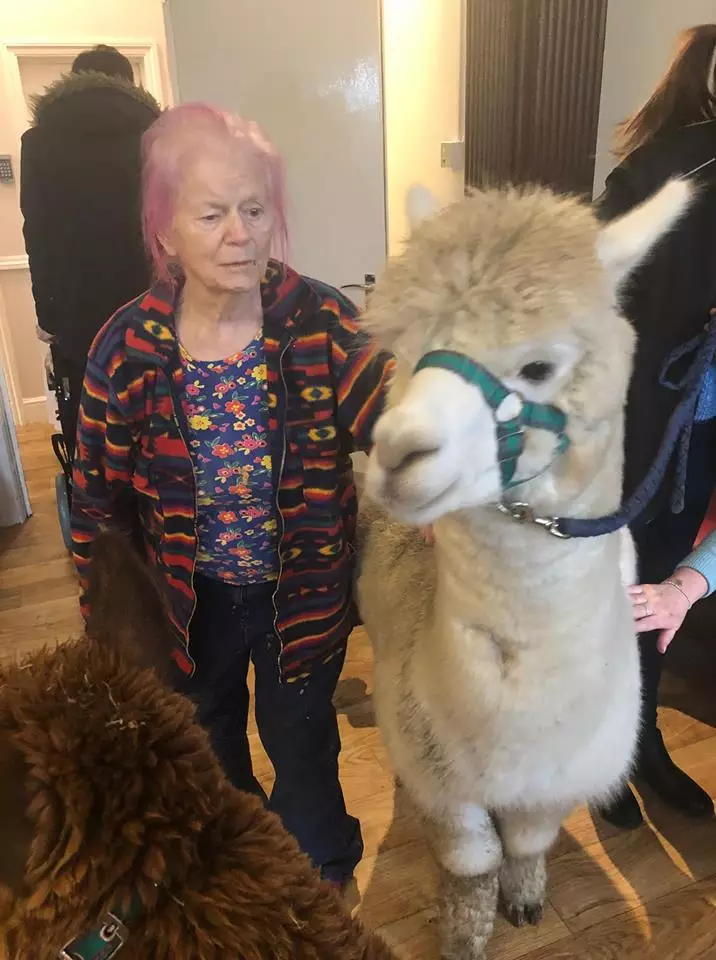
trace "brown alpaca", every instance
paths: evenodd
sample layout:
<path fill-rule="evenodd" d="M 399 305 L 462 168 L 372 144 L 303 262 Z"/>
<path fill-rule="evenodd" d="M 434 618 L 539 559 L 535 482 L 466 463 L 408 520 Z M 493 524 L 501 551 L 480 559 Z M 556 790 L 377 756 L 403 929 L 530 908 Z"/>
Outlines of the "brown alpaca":
<path fill-rule="evenodd" d="M 101 927 L 109 911 L 120 911 L 129 929 L 118 960 L 382 960 L 392 953 L 350 918 L 337 895 L 325 886 L 280 823 L 258 800 L 234 789 L 222 775 L 204 732 L 195 724 L 192 704 L 166 687 L 149 664 L 165 662 L 169 639 L 159 596 L 149 575 L 125 541 L 105 533 L 96 543 L 91 580 L 92 619 L 85 638 L 34 655 L 20 665 L 0 669 L 0 922 L 7 960 L 58 960 L 65 945 Z"/>

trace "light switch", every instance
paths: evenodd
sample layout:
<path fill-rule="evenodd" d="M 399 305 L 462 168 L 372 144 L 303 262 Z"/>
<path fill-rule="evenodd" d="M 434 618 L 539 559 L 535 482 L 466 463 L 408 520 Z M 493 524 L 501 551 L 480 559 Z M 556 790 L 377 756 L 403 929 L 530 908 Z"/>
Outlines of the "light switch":
<path fill-rule="evenodd" d="M 7 155 L 0 155 L 0 183 L 9 184 L 14 183 L 14 176 L 11 156 Z"/>
<path fill-rule="evenodd" d="M 449 141 L 441 143 L 441 167 L 450 169 L 461 172 L 464 168 L 464 141 L 459 140 L 457 141 Z"/>

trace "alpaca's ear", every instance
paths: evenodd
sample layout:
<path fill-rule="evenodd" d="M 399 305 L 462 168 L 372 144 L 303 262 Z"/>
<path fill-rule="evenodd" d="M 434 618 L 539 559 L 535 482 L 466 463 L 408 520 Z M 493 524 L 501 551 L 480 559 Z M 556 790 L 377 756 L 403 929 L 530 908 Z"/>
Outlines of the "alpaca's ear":
<path fill-rule="evenodd" d="M 32 827 L 27 817 L 28 800 L 26 793 L 26 769 L 20 753 L 11 745 L 6 737 L 0 737 L 0 885 L 9 888 L 17 895 L 21 895 L 32 841 Z"/>
<path fill-rule="evenodd" d="M 611 276 L 617 288 L 645 258 L 653 247 L 678 221 L 687 211 L 694 195 L 694 188 L 687 180 L 676 179 L 670 181 L 648 200 L 625 215 L 610 223 L 601 230 L 597 244 L 598 257 Z"/>
<path fill-rule="evenodd" d="M 128 538 L 116 533 L 103 532 L 94 541 L 91 553 L 87 600 L 90 611 L 87 627 L 88 635 L 103 645 L 111 645 L 120 650 L 123 656 L 140 667 L 153 667 L 164 679 L 169 674 L 171 653 L 175 645 L 163 593 L 155 574 L 141 558 Z"/>
<path fill-rule="evenodd" d="M 440 205 L 437 200 L 427 187 L 416 183 L 408 189 L 406 196 L 406 214 L 411 231 L 416 229 L 423 221 L 432 218 L 440 209 Z"/>

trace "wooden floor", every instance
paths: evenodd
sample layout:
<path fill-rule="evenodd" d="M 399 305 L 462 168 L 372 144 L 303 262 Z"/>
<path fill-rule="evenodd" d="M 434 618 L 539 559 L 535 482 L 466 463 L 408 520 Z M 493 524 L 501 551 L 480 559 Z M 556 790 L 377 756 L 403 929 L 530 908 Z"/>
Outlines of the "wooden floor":
<path fill-rule="evenodd" d="M 650 826 L 633 833 L 619 834 L 580 809 L 569 819 L 551 858 L 549 904 L 543 924 L 536 930 L 516 931 L 500 920 L 488 955 L 495 960 L 571 958 L 685 958 L 716 958 L 716 823 L 690 823 L 647 800 Z M 433 885 L 428 854 L 404 798 L 395 794 L 391 772 L 371 710 L 371 655 L 366 637 L 360 631 L 353 639 L 338 696 L 343 743 L 342 778 L 350 809 L 362 821 L 367 853 L 358 871 L 356 896 L 364 922 L 382 932 L 401 957 L 422 960 L 437 957 Z M 54 462 L 46 428 L 34 427 L 21 430 L 21 449 L 35 516 L 24 526 L 0 533 L 0 656 L 17 656 L 40 644 L 54 644 L 80 630 L 73 571 L 60 539 L 54 502 Z M 677 761 L 716 796 L 716 658 L 706 642 L 683 642 L 665 684 L 661 726 Z M 269 781 L 271 768 L 261 754 L 254 731 L 258 772 Z"/>

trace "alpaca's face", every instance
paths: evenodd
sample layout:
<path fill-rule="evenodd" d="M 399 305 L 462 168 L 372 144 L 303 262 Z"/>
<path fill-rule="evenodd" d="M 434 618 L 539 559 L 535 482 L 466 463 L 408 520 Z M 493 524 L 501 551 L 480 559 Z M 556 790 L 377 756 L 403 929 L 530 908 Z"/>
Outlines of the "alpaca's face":
<path fill-rule="evenodd" d="M 690 190 L 679 182 L 668 187 L 649 204 L 603 229 L 590 208 L 546 192 L 478 194 L 455 205 L 418 228 L 402 256 L 389 264 L 374 292 L 366 322 L 383 346 L 395 352 L 398 363 L 388 409 L 376 425 L 366 481 L 366 493 L 406 524 L 427 524 L 458 510 L 500 501 L 506 492 L 500 463 L 505 451 L 498 446 L 496 422 L 510 419 L 519 401 L 554 405 L 568 417 L 569 452 L 560 456 L 557 433 L 530 425 L 524 429 L 524 446 L 511 481 L 550 490 L 551 502 L 559 501 L 560 471 L 580 475 L 579 483 L 586 486 L 620 428 L 633 350 L 633 333 L 617 309 L 617 290 L 626 275 L 687 206 Z M 423 356 L 437 350 L 457 352 L 480 366 L 514 394 L 502 408 L 492 409 L 485 388 L 448 369 L 415 369 Z M 520 485 L 510 489 L 511 498 L 520 500 Z"/>
<path fill-rule="evenodd" d="M 394 385 L 391 407 L 377 423 L 367 477 L 368 493 L 408 524 L 429 524 L 447 513 L 481 504 L 499 501 L 504 488 L 500 461 L 504 453 L 497 443 L 496 418 L 512 416 L 518 397 L 508 397 L 495 412 L 479 387 L 450 370 L 430 368 L 411 374 L 400 369 Z M 567 331 L 496 351 L 459 350 L 499 378 L 506 388 L 529 401 L 559 404 L 584 351 L 578 340 Z M 524 450 L 518 458 L 513 479 L 515 483 L 545 474 L 558 455 L 559 435 L 549 430 L 526 427 L 524 437 Z"/>

